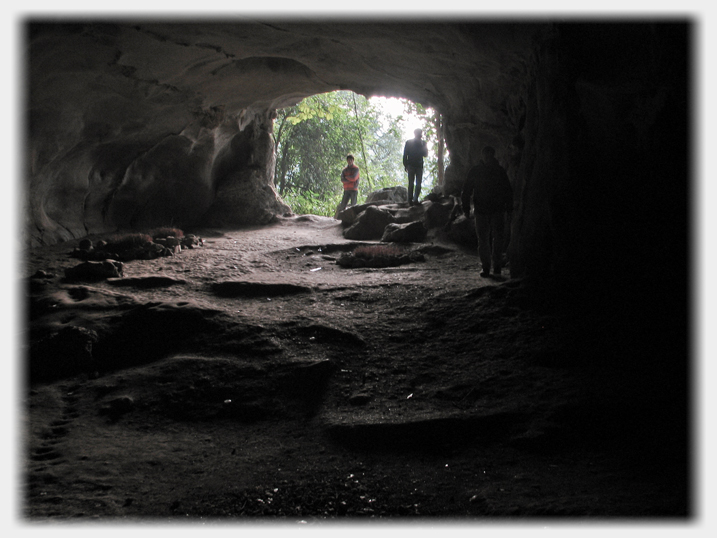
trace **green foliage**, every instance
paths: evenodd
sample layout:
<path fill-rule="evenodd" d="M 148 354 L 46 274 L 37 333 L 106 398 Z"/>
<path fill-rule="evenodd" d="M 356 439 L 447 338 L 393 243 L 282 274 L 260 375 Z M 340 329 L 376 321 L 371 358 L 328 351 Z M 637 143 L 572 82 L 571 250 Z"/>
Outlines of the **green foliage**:
<path fill-rule="evenodd" d="M 402 140 L 395 121 L 384 115 L 364 97 L 344 91 L 312 96 L 295 106 L 278 111 L 274 129 L 277 155 L 275 181 L 281 195 L 295 212 L 333 215 L 343 193 L 340 179 L 341 171 L 346 165 L 346 154 L 353 154 L 361 172 L 358 197 L 365 196 L 369 191 L 386 186 L 402 184 L 401 149 Z"/>
<path fill-rule="evenodd" d="M 296 191 L 289 191 L 283 196 L 284 200 L 292 209 L 297 214 L 310 214 L 322 216 L 334 216 L 337 207 L 341 201 L 343 195 L 343 191 L 336 193 L 330 193 L 324 196 L 308 191 L 303 193 Z"/>
<path fill-rule="evenodd" d="M 286 117 L 286 120 L 293 125 L 316 118 L 322 118 L 328 121 L 333 120 L 335 114 L 339 114 L 339 108 L 337 105 L 323 102 L 319 99 L 314 99 L 310 98 L 304 100 L 294 107 L 294 115 Z"/>
<path fill-rule="evenodd" d="M 277 152 L 275 179 L 281 195 L 286 198 L 290 193 L 306 195 L 312 193 L 324 198 L 341 188 L 340 177 L 341 171 L 346 164 L 345 156 L 349 153 L 355 153 L 358 145 L 352 134 L 351 118 L 345 107 L 340 107 L 336 94 L 324 94 L 309 97 L 296 106 L 278 111 L 275 128 Z"/>
<path fill-rule="evenodd" d="M 275 182 L 281 195 L 297 214 L 312 214 L 332 216 L 343 195 L 340 173 L 346 165 L 346 155 L 352 154 L 361 171 L 359 187 L 359 204 L 370 191 L 406 184 L 405 172 L 402 165 L 403 140 L 402 117 L 392 117 L 364 97 L 349 91 L 340 91 L 308 97 L 295 106 L 278 110 L 274 128 L 276 155 Z M 405 101 L 406 112 L 420 115 L 426 137 L 431 132 L 430 119 L 433 111 L 426 111 L 422 106 Z M 426 171 L 431 170 L 429 161 Z"/>

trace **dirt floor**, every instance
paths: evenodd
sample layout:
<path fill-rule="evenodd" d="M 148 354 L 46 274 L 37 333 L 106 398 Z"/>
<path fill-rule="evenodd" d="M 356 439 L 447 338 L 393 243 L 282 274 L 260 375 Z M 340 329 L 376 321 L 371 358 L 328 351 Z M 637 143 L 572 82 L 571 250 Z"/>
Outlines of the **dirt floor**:
<path fill-rule="evenodd" d="M 525 292 L 523 282 L 504 276 L 481 279 L 476 254 L 437 240 L 405 247 L 423 253 L 423 260 L 395 267 L 346 269 L 335 261 L 358 244 L 344 239 L 337 220 L 296 216 L 269 226 L 230 231 L 199 230 L 205 245 L 156 260 L 125 262 L 123 278 L 88 283 L 64 281 L 64 269 L 80 263 L 67 255 L 78 241 L 28 251 L 24 277 L 43 269 L 49 276 L 30 285 L 28 339 L 32 344 L 67 327 L 84 327 L 99 335 L 81 372 L 32 380 L 24 394 L 22 519 L 33 524 L 56 521 L 155 522 L 265 521 L 270 522 L 437 519 L 467 523 L 546 520 L 573 521 L 684 521 L 690 516 L 689 479 L 685 459 L 650 421 L 625 418 L 631 413 L 595 383 L 590 369 L 576 366 L 572 356 L 583 343 L 576 341 L 567 322 Z"/>

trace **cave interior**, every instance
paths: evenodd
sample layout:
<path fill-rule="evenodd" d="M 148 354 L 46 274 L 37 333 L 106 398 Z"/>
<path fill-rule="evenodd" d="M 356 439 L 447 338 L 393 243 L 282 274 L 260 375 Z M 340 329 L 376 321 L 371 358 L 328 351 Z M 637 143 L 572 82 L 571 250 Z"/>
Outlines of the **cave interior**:
<path fill-rule="evenodd" d="M 31 251 L 97 234 L 172 225 L 187 229 L 207 227 L 235 228 L 269 224 L 292 211 L 278 195 L 273 183 L 274 146 L 271 136 L 275 111 L 314 94 L 338 90 L 406 98 L 442 112 L 451 158 L 441 196 L 457 196 L 467 170 L 480 159 L 480 148 L 491 144 L 510 178 L 515 195 L 509 252 L 511 278 L 520 280 L 538 302 L 553 307 L 574 324 L 576 360 L 602 371 L 620 372 L 640 412 L 663 415 L 669 437 L 688 450 L 691 401 L 690 292 L 690 124 L 692 25 L 688 20 L 471 20 L 457 21 L 288 20 L 186 21 L 138 20 L 84 21 L 31 19 L 25 23 L 26 118 L 22 224 L 23 242 Z"/>

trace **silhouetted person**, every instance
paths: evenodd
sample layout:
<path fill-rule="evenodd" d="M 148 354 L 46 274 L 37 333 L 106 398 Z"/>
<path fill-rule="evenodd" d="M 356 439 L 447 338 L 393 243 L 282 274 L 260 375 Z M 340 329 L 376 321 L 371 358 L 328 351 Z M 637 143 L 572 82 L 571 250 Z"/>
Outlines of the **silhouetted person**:
<path fill-rule="evenodd" d="M 403 165 L 408 174 L 408 193 L 409 205 L 417 204 L 420 195 L 423 169 L 423 158 L 428 155 L 427 142 L 421 139 L 422 133 L 421 128 L 414 130 L 414 139 L 406 140 L 403 156 Z M 414 181 L 415 183 L 415 194 L 414 191 Z"/>
<path fill-rule="evenodd" d="M 359 168 L 354 163 L 354 156 L 350 154 L 346 156 L 347 166 L 342 170 L 341 179 L 344 191 L 342 200 L 337 209 L 337 215 L 346 208 L 347 204 L 353 206 L 357 204 L 358 186 L 360 175 Z"/>
<path fill-rule="evenodd" d="M 501 274 L 505 219 L 505 213 L 512 214 L 513 195 L 512 190 L 506 171 L 500 166 L 495 158 L 495 149 L 490 146 L 485 146 L 482 151 L 482 161 L 470 169 L 464 182 L 461 199 L 463 210 L 466 216 L 470 216 L 470 203 L 473 198 L 475 223 L 478 240 L 478 249 L 482 267 L 481 276 L 485 277 L 489 275 L 492 261 L 493 273 L 497 275 Z"/>

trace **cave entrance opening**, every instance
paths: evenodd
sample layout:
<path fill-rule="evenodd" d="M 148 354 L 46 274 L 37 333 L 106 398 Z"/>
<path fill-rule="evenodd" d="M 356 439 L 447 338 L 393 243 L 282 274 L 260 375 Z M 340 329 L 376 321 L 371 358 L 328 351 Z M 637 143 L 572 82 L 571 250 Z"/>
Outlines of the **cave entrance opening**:
<path fill-rule="evenodd" d="M 404 142 L 414 136 L 413 131 L 420 127 L 429 147 L 429 156 L 425 159 L 422 191 L 425 195 L 442 184 L 444 170 L 449 162 L 443 135 L 443 118 L 438 111 L 403 98 L 376 96 L 368 97 L 346 90 L 309 96 L 294 106 L 277 110 L 273 132 L 276 155 L 274 178 L 278 192 L 295 213 L 333 216 L 344 193 L 340 179 L 348 154 L 353 155 L 360 172 L 358 203 L 362 203 L 369 193 L 386 187 L 405 186 L 407 182 L 402 162 Z"/>

